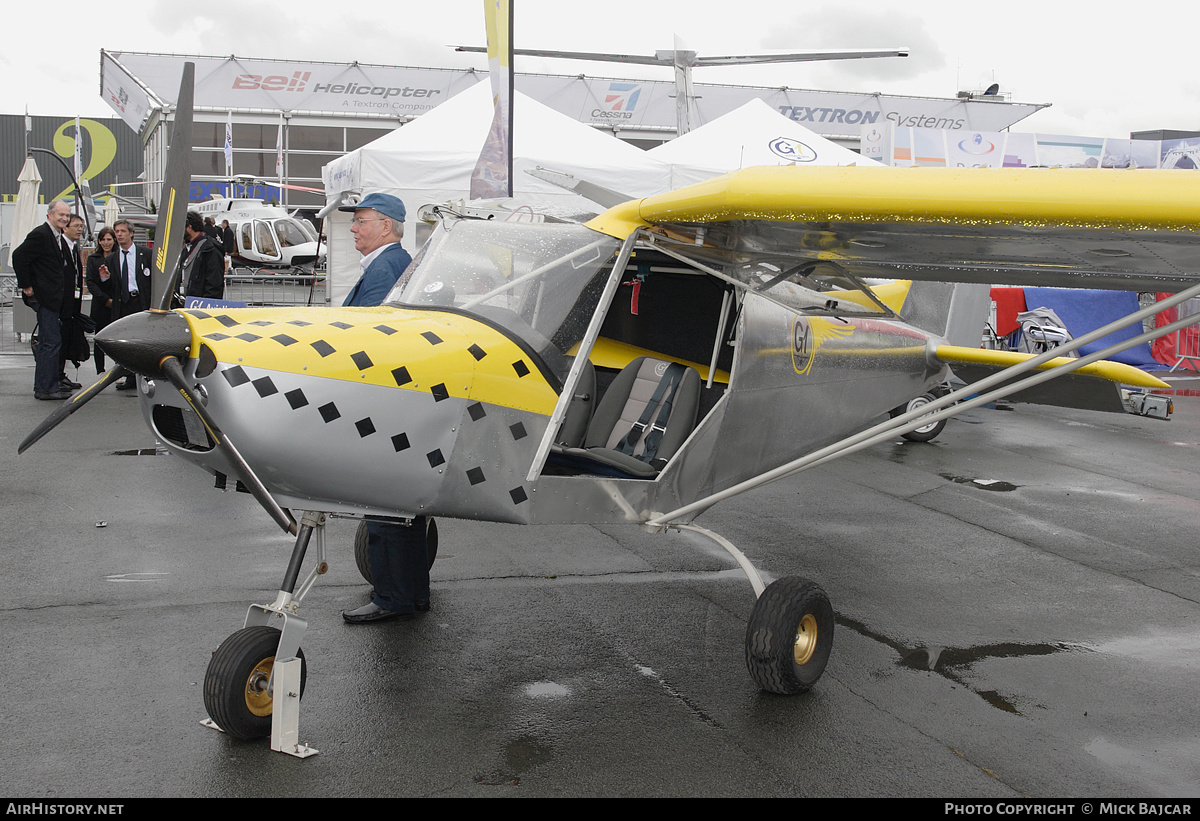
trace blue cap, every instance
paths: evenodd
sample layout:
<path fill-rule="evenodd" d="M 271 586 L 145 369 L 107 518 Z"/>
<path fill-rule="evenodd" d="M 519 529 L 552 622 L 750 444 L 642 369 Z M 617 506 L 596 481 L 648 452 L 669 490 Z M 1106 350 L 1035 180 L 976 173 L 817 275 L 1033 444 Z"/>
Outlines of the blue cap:
<path fill-rule="evenodd" d="M 361 209 L 374 209 L 385 216 L 403 223 L 406 216 L 405 206 L 401 199 L 393 195 L 381 193 L 371 193 L 366 196 L 357 205 L 340 206 L 338 211 L 351 212 Z"/>

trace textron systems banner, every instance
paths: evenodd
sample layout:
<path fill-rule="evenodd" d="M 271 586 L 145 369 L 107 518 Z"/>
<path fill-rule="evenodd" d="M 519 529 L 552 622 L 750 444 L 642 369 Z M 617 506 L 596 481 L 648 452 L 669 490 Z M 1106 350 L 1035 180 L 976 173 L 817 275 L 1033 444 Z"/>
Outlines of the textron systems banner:
<path fill-rule="evenodd" d="M 485 79 L 487 73 L 458 69 L 410 68 L 355 64 L 277 61 L 234 57 L 186 57 L 196 64 L 195 106 L 218 111 L 247 109 L 412 118 Z M 821 135 L 858 138 L 861 126 L 888 123 L 903 127 L 999 131 L 1037 111 L 1042 105 L 849 93 L 771 87 L 695 84 L 700 125 L 759 98 L 779 112 Z M 676 123 L 674 82 L 548 75 L 517 74 L 515 89 L 556 110 L 587 124 L 674 131 Z M 184 57 L 108 51 L 102 52 L 102 84 L 118 86 L 117 93 L 104 96 L 131 126 L 149 91 L 149 106 L 173 104 Z"/>

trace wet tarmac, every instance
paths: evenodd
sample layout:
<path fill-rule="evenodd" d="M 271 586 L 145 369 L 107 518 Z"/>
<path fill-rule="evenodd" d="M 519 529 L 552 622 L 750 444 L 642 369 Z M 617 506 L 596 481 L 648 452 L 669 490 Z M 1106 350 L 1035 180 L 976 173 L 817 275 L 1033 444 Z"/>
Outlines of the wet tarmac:
<path fill-rule="evenodd" d="M 891 442 L 723 503 L 696 521 L 734 541 L 768 576 L 807 575 L 827 589 L 838 617 L 833 657 L 812 693 L 788 698 L 758 692 L 745 670 L 743 642 L 752 589 L 724 552 L 695 534 L 649 535 L 634 527 L 518 527 L 442 520 L 431 612 L 412 622 L 350 627 L 338 615 L 368 597 L 350 548 L 355 522 L 337 519 L 328 528 L 330 571 L 306 598 L 308 683 L 301 711 L 300 738 L 321 753 L 300 761 L 204 728 L 201 686 L 210 653 L 242 623 L 248 603 L 272 600 L 292 547 L 249 496 L 216 491 L 207 475 L 156 451 L 132 396 L 109 390 L 20 458 L 15 446 L 53 406 L 32 398 L 32 358 L 0 355 L 0 616 L 3 626 L 0 793 L 36 797 L 230 796 L 760 796 L 1163 797 L 1200 795 L 1200 716 L 1195 705 L 1200 659 L 1200 398 L 1179 398 L 1172 422 L 1028 406 L 967 412 L 931 444 Z"/>

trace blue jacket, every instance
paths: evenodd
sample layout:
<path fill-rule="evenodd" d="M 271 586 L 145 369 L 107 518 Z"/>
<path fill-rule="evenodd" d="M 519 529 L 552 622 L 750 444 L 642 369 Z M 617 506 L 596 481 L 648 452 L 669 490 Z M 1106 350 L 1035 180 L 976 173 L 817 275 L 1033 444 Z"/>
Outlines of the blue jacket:
<path fill-rule="evenodd" d="M 400 276 L 412 261 L 410 256 L 398 242 L 388 247 L 369 265 L 343 302 L 343 306 L 376 306 L 381 304 Z"/>

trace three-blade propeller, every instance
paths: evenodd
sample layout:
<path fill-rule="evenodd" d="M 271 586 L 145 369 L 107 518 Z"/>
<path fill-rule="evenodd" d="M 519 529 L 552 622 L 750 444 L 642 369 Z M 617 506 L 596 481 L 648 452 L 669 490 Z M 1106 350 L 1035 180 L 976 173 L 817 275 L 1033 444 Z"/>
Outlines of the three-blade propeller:
<path fill-rule="evenodd" d="M 23 441 L 17 451 L 22 453 L 111 384 L 130 375 L 168 380 L 192 407 L 246 488 L 286 532 L 297 533 L 296 519 L 273 498 L 226 435 L 220 429 L 182 370 L 191 346 L 191 329 L 186 318 L 170 309 L 180 271 L 190 182 L 190 153 L 193 117 L 194 63 L 185 62 L 171 137 L 171 148 L 161 196 L 155 238 L 157 243 L 152 258 L 152 310 L 130 314 L 112 323 L 95 335 L 95 342 L 117 364 L 97 382 L 64 402 Z"/>

